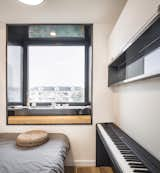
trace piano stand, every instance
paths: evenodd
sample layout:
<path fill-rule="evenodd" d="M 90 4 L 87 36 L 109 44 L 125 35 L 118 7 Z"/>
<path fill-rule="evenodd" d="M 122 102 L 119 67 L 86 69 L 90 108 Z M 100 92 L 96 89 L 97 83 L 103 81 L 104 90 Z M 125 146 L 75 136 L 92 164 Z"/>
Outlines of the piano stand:
<path fill-rule="evenodd" d="M 105 166 L 111 166 L 111 162 L 108 156 L 107 152 L 101 139 L 100 138 L 100 137 L 97 131 L 96 132 L 96 167 Z"/>

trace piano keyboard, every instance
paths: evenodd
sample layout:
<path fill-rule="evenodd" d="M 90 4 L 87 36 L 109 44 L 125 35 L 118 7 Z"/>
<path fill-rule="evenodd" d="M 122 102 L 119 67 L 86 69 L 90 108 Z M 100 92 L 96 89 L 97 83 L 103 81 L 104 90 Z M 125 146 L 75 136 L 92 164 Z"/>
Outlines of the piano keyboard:
<path fill-rule="evenodd" d="M 103 125 L 99 124 L 98 123 L 97 127 L 103 137 L 113 156 L 115 161 L 119 164 L 118 165 L 123 173 L 152 173 L 152 172 L 141 160 L 134 152 L 127 143 L 125 143 L 123 139 L 124 137 L 125 136 L 120 136 L 116 134 L 112 128 L 104 128 Z M 158 173 L 158 172 L 154 172 L 157 173 Z M 159 173 L 160 171 L 159 169 Z"/>

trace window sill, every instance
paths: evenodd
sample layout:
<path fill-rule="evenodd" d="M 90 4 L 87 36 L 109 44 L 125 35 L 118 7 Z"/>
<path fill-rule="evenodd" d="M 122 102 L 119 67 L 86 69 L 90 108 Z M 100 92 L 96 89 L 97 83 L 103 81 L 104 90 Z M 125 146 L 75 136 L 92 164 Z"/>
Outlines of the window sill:
<path fill-rule="evenodd" d="M 64 107 L 59 108 L 45 107 L 36 107 L 30 108 L 26 107 L 25 109 L 25 107 L 19 108 L 20 107 L 14 108 L 8 108 L 8 115 L 13 116 L 13 115 L 22 116 L 42 116 L 49 115 L 47 116 L 69 115 L 90 115 L 91 113 L 91 108 L 89 108 L 82 106 L 68 106 L 70 107 L 62 108 Z"/>
<path fill-rule="evenodd" d="M 68 124 L 87 124 L 85 125 L 90 124 L 92 123 L 91 119 L 91 115 L 69 115 L 65 116 L 67 115 L 50 116 L 44 115 L 46 116 L 37 116 L 39 115 L 34 116 L 30 115 L 31 116 L 23 116 L 17 115 L 19 116 L 8 116 L 8 125 L 48 125 L 55 124 L 59 125 Z"/>

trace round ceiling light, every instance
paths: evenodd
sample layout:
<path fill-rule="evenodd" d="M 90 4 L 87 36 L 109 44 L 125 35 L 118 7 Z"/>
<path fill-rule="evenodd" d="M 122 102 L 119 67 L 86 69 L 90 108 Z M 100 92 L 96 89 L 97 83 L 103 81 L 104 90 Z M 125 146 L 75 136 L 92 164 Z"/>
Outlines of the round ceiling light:
<path fill-rule="evenodd" d="M 25 4 L 34 6 L 37 5 L 41 4 L 44 0 L 18 0 L 21 2 Z"/>

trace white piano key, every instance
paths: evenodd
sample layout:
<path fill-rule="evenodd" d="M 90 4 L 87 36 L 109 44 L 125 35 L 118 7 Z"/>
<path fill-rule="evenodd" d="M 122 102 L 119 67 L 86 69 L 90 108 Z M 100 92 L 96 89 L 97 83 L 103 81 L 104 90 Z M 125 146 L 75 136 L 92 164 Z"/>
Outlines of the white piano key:
<path fill-rule="evenodd" d="M 134 173 L 135 170 L 136 170 L 136 173 L 138 173 L 138 171 L 140 172 L 140 171 L 144 171 L 145 172 L 145 171 L 148 171 L 149 172 L 149 170 L 147 168 L 132 168 L 133 173 Z M 142 172 L 141 172 L 142 173 Z"/>

